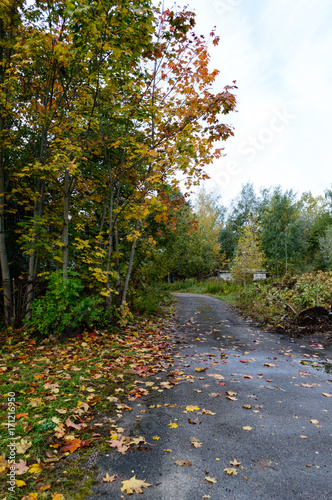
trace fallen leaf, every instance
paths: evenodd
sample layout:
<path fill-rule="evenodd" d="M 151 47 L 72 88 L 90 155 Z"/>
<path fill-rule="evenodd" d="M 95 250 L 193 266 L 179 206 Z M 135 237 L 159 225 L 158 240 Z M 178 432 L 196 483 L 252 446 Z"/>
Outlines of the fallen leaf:
<path fill-rule="evenodd" d="M 233 466 L 239 467 L 237 466 L 241 465 L 241 462 L 238 462 L 235 458 L 233 461 L 230 461 L 230 464 Z"/>
<path fill-rule="evenodd" d="M 226 398 L 229 400 L 233 401 L 237 401 L 237 398 L 232 396 L 228 396 L 227 394 Z"/>
<path fill-rule="evenodd" d="M 192 465 L 192 461 L 189 461 L 177 460 L 175 463 L 180 466 L 190 466 Z"/>
<path fill-rule="evenodd" d="M 203 409 L 198 413 L 201 414 L 215 415 L 216 413 L 209 410 Z"/>
<path fill-rule="evenodd" d="M 52 496 L 52 500 L 65 500 L 65 498 L 63 494 L 55 493 Z"/>
<path fill-rule="evenodd" d="M 242 428 L 247 431 L 251 431 L 252 429 L 252 427 L 248 426 L 243 426 Z"/>
<path fill-rule="evenodd" d="M 328 393 L 322 393 L 323 396 L 328 397 L 332 397 L 332 395 Z"/>
<path fill-rule="evenodd" d="M 230 396 L 235 396 L 238 394 L 236 392 L 230 391 L 226 391 L 226 394 Z"/>
<path fill-rule="evenodd" d="M 32 474 L 37 474 L 41 472 L 43 468 L 42 467 L 40 464 L 36 463 L 37 464 L 33 464 L 29 469 L 29 473 Z"/>
<path fill-rule="evenodd" d="M 305 383 L 307 384 L 301 383 L 301 386 L 304 387 L 308 388 L 312 388 L 316 385 L 315 384 L 311 384 Z"/>
<path fill-rule="evenodd" d="M 104 482 L 114 482 L 116 479 L 116 475 L 109 476 L 109 475 L 107 472 L 106 475 L 103 479 Z"/>
<path fill-rule="evenodd" d="M 202 423 L 200 422 L 202 421 L 197 420 L 199 419 L 197 418 L 194 420 L 193 420 L 189 417 L 188 416 L 188 421 L 189 423 L 194 425 Z"/>
<path fill-rule="evenodd" d="M 275 367 L 277 365 L 270 363 L 264 363 L 263 366 L 271 367 Z"/>
<path fill-rule="evenodd" d="M 60 449 L 61 452 L 65 452 L 70 451 L 68 452 L 73 453 L 76 449 L 81 447 L 81 441 L 78 439 L 72 439 L 74 440 L 66 441 L 67 444 L 66 444 L 62 447 Z"/>
<path fill-rule="evenodd" d="M 237 475 L 238 473 L 237 469 L 233 468 L 225 468 L 224 471 L 229 475 Z"/>
<path fill-rule="evenodd" d="M 30 468 L 26 465 L 26 461 L 23 461 L 22 459 L 18 462 L 20 463 L 15 463 L 16 475 L 21 475 L 26 473 L 29 469 Z"/>
<path fill-rule="evenodd" d="M 320 422 L 317 420 L 313 419 L 309 421 L 313 424 L 317 424 Z"/>
<path fill-rule="evenodd" d="M 152 439 L 157 441 L 158 440 L 160 439 L 160 436 L 156 436 L 158 435 L 154 436 L 153 437 Z"/>
<path fill-rule="evenodd" d="M 186 406 L 186 411 L 195 412 L 193 411 L 198 411 L 201 409 L 197 406 L 191 405 L 187 405 L 189 406 Z"/>
<path fill-rule="evenodd" d="M 250 405 L 245 405 L 247 404 L 241 406 L 246 409 L 250 409 L 253 407 Z"/>
<path fill-rule="evenodd" d="M 207 366 L 206 368 L 202 368 L 196 367 L 195 370 L 197 372 L 203 372 L 207 370 Z"/>
<path fill-rule="evenodd" d="M 217 482 L 218 481 L 214 478 L 207 476 L 205 477 L 205 481 L 207 481 L 209 483 L 213 484 Z"/>
<path fill-rule="evenodd" d="M 133 476 L 131 479 L 123 481 L 123 485 L 121 489 L 121 491 L 126 491 L 127 495 L 130 495 L 136 492 L 137 493 L 143 493 L 142 487 L 143 488 L 147 488 L 151 486 L 151 484 L 145 482 L 145 480 L 140 480 L 136 479 L 136 476 Z"/>
<path fill-rule="evenodd" d="M 218 397 L 222 395 L 219 393 L 209 393 L 208 396 L 211 397 Z"/>
<path fill-rule="evenodd" d="M 170 422 L 168 425 L 170 428 L 177 428 L 178 426 L 178 424 Z"/>
<path fill-rule="evenodd" d="M 202 446 L 202 443 L 196 438 L 191 438 L 191 441 L 190 439 L 192 446 L 195 446 L 193 447 L 198 448 Z"/>
<path fill-rule="evenodd" d="M 225 378 L 222 375 L 218 374 L 207 374 L 207 376 L 212 377 L 218 380 L 222 380 Z"/>
<path fill-rule="evenodd" d="M 27 495 L 22 498 L 21 500 L 37 500 L 38 496 L 38 493 L 31 493 Z"/>
<path fill-rule="evenodd" d="M 3 473 L 4 473 L 9 469 L 9 465 L 8 462 L 5 457 L 5 453 L 1 456 L 0 457 L 0 474 Z"/>
<path fill-rule="evenodd" d="M 16 443 L 16 452 L 19 454 L 25 454 L 26 451 L 32 446 L 32 442 L 28 442 L 27 440 L 22 439 L 20 442 Z"/>
<path fill-rule="evenodd" d="M 17 487 L 19 487 L 26 486 L 26 485 L 25 481 L 21 480 L 19 480 L 15 479 L 15 483 Z"/>

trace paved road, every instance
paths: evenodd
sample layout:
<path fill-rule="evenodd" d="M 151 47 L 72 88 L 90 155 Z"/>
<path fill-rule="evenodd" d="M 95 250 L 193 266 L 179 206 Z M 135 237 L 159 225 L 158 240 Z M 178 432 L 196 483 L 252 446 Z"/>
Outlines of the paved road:
<path fill-rule="evenodd" d="M 331 348 L 301 339 L 291 339 L 278 333 L 265 332 L 242 319 L 224 302 L 203 295 L 175 294 L 178 299 L 175 330 L 176 338 L 174 357 L 175 377 L 181 382 L 170 390 L 154 391 L 138 404 L 132 404 L 133 411 L 126 412 L 118 424 L 135 435 L 143 435 L 151 445 L 124 455 L 114 451 L 96 456 L 97 482 L 90 500 L 110 499 L 115 500 L 127 497 L 126 493 L 120 492 L 121 482 L 103 483 L 102 478 L 106 473 L 128 479 L 133 476 L 152 484 L 142 495 L 135 493 L 129 498 L 152 500 L 220 500 L 224 499 L 239 500 L 275 499 L 282 500 L 327 500 L 332 498 L 332 426 L 331 422 L 332 398 L 323 394 L 332 394 Z M 193 447 L 192 438 L 198 440 L 201 446 Z M 237 473 L 230 475 L 223 469 L 232 469 Z M 231 465 L 235 458 L 242 465 Z M 160 440 L 154 441 L 152 436 L 160 436 Z M 205 478 L 212 478 L 217 482 L 211 483 Z M 178 427 L 169 427 L 170 422 Z"/>

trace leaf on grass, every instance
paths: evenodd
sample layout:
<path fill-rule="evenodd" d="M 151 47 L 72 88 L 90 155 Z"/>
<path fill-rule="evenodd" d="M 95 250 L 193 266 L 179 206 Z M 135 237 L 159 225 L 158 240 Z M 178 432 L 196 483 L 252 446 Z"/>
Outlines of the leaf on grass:
<path fill-rule="evenodd" d="M 65 500 L 65 498 L 63 494 L 55 493 L 52 495 L 52 499 L 50 500 Z"/>
<path fill-rule="evenodd" d="M 66 426 L 69 428 L 76 428 L 74 429 L 80 430 L 85 427 L 87 427 L 87 424 L 83 423 L 79 424 L 76 424 L 68 417 L 65 422 Z"/>
<path fill-rule="evenodd" d="M 25 481 L 21 480 L 19 480 L 15 479 L 15 483 L 17 487 L 21 487 L 26 486 L 26 485 Z"/>
<path fill-rule="evenodd" d="M 27 440 L 22 439 L 20 442 L 16 443 L 16 452 L 19 454 L 25 454 L 26 451 L 32 446 L 32 442 L 28 442 Z"/>
<path fill-rule="evenodd" d="M 217 482 L 218 481 L 214 478 L 207 476 L 205 477 L 205 481 L 206 481 L 211 484 L 213 484 Z"/>
<path fill-rule="evenodd" d="M 1 456 L 0 457 L 0 474 L 3 473 L 4 473 L 9 469 L 9 465 L 5 457 L 5 453 Z"/>
<path fill-rule="evenodd" d="M 229 475 L 237 475 L 238 473 L 237 469 L 233 468 L 225 468 L 224 471 Z"/>
<path fill-rule="evenodd" d="M 37 474 L 41 472 L 43 468 L 42 468 L 40 464 L 36 463 L 37 464 L 33 464 L 29 469 L 29 473 L 32 474 Z"/>
<path fill-rule="evenodd" d="M 170 422 L 168 425 L 170 428 L 177 428 L 178 426 L 178 424 Z"/>
<path fill-rule="evenodd" d="M 116 479 L 116 475 L 109 476 L 109 475 L 107 472 L 106 475 L 103 479 L 104 482 L 114 482 Z"/>
<path fill-rule="evenodd" d="M 22 498 L 21 500 L 37 500 L 38 496 L 38 493 L 31 493 L 27 495 Z M 53 498 L 51 499 L 53 500 Z"/>
<path fill-rule="evenodd" d="M 15 463 L 16 475 L 21 475 L 26 473 L 29 469 L 30 468 L 26 465 L 26 461 L 25 461 L 21 459 L 19 462 L 20 463 Z"/>
<path fill-rule="evenodd" d="M 145 482 L 145 479 L 144 481 L 136 479 L 136 476 L 133 476 L 131 479 L 123 481 L 123 485 L 121 489 L 121 491 L 126 491 L 127 495 L 130 495 L 134 493 L 143 493 L 142 487 L 143 488 L 147 488 L 151 486 L 151 484 Z"/>
<path fill-rule="evenodd" d="M 177 460 L 175 463 L 180 466 L 190 466 L 192 465 L 192 461 L 189 461 Z"/>
<path fill-rule="evenodd" d="M 36 489 L 38 492 L 39 493 L 43 492 L 51 488 L 51 486 L 52 485 L 48 484 L 41 483 L 36 486 Z"/>

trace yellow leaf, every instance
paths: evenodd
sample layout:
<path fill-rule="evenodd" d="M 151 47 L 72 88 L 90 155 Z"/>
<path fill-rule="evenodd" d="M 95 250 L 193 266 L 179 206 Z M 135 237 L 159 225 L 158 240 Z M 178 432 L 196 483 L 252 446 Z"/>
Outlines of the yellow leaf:
<path fill-rule="evenodd" d="M 320 422 L 317 420 L 313 419 L 309 421 L 313 424 L 317 424 Z"/>
<path fill-rule="evenodd" d="M 103 479 L 104 482 L 112 482 L 116 480 L 116 476 L 115 475 L 109 476 L 109 475 L 107 472 L 106 475 Z"/>
<path fill-rule="evenodd" d="M 242 464 L 240 463 L 242 462 L 238 462 L 235 458 L 232 462 L 231 460 L 230 463 L 232 466 L 236 466 L 236 467 Z"/>
<path fill-rule="evenodd" d="M 196 448 L 198 448 L 202 446 L 202 444 L 199 440 L 195 438 L 191 438 L 191 444 Z"/>
<path fill-rule="evenodd" d="M 252 427 L 248 426 L 243 426 L 243 429 L 249 431 L 253 430 L 252 429 Z"/>
<path fill-rule="evenodd" d="M 163 451 L 170 453 L 173 451 L 170 449 L 164 449 Z"/>
<path fill-rule="evenodd" d="M 170 428 L 177 428 L 178 426 L 178 424 L 170 422 L 168 425 Z"/>
<path fill-rule="evenodd" d="M 26 485 L 25 481 L 21 480 L 19 480 L 15 479 L 16 486 L 19 487 L 26 486 Z"/>
<path fill-rule="evenodd" d="M 208 476 L 206 476 L 205 479 L 206 481 L 212 484 L 216 483 L 217 482 L 216 479 Z"/>
<path fill-rule="evenodd" d="M 188 411 L 192 412 L 200 410 L 200 408 L 196 406 L 192 405 L 188 405 L 187 407 L 186 405 L 186 411 Z"/>
<path fill-rule="evenodd" d="M 64 498 L 63 494 L 56 493 L 52 495 L 52 500 L 65 500 L 65 496 Z"/>
<path fill-rule="evenodd" d="M 241 406 L 246 409 L 251 409 L 252 406 L 250 405 L 245 405 L 247 404 Z"/>
<path fill-rule="evenodd" d="M 224 471 L 229 475 L 237 475 L 238 473 L 238 471 L 234 468 L 225 468 Z"/>
<path fill-rule="evenodd" d="M 29 469 L 29 473 L 31 474 L 40 473 L 42 470 L 42 466 L 41 468 L 40 464 L 36 463 L 37 464 L 33 464 Z"/>
<path fill-rule="evenodd" d="M 332 395 L 328 393 L 323 393 L 322 392 L 323 396 L 328 397 L 332 397 Z"/>
<path fill-rule="evenodd" d="M 136 492 L 137 493 L 143 493 L 142 487 L 143 488 L 147 488 L 151 486 L 151 484 L 145 482 L 145 480 L 140 480 L 136 479 L 136 476 L 134 476 L 129 480 L 127 480 L 123 481 L 123 485 L 121 489 L 121 491 L 126 491 L 127 495 L 130 495 Z"/>
<path fill-rule="evenodd" d="M 38 493 L 31 493 L 27 495 L 22 498 L 21 500 L 37 500 L 38 498 Z"/>
<path fill-rule="evenodd" d="M 160 436 L 156 436 L 158 435 L 154 436 L 153 435 L 153 440 L 157 440 L 156 441 L 160 439 Z"/>

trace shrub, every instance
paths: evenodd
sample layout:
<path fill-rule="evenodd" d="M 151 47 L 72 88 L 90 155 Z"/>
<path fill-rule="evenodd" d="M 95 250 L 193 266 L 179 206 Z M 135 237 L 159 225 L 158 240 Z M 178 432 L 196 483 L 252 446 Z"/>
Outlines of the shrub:
<path fill-rule="evenodd" d="M 32 304 L 31 309 L 31 319 L 27 321 L 27 326 L 45 335 L 62 333 L 67 328 L 76 328 L 83 324 L 90 326 L 101 319 L 103 312 L 99 306 L 102 301 L 102 297 L 84 295 L 84 287 L 76 272 L 71 272 L 68 278 L 64 279 L 61 272 L 58 271 L 51 274 L 48 287 L 45 296 L 35 299 Z"/>

